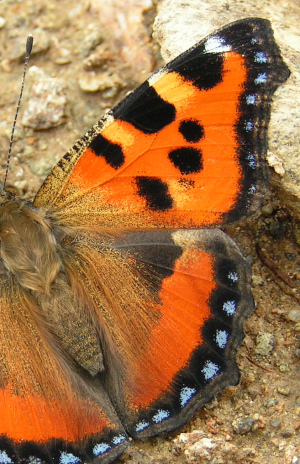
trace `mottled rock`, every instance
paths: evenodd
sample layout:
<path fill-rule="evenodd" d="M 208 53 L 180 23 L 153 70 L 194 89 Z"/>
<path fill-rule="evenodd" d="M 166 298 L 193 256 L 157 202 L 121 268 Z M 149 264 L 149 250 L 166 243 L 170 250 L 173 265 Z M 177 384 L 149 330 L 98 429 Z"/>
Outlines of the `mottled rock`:
<path fill-rule="evenodd" d="M 23 126 L 30 127 L 37 131 L 48 129 L 61 125 L 65 122 L 66 112 L 65 114 L 67 99 L 64 91 L 65 87 L 63 81 L 57 78 L 48 77 L 36 67 L 31 67 L 29 74 L 33 78 L 35 78 L 32 87 L 29 102 L 22 119 Z"/>

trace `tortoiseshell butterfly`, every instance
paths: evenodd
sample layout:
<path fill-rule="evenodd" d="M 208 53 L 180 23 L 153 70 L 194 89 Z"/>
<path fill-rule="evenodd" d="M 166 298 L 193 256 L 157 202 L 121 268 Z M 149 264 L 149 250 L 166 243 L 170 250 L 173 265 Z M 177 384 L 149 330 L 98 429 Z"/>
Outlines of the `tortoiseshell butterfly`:
<path fill-rule="evenodd" d="M 64 156 L 44 182 L 31 204 L 2 191 L 0 217 L 1 259 L 0 390 L 0 464 L 33 463 L 78 464 L 82 462 L 109 463 L 128 446 L 128 437 L 140 438 L 151 437 L 182 425 L 219 390 L 237 382 L 236 350 L 243 337 L 243 323 L 253 309 L 249 266 L 234 242 L 224 233 L 215 228 L 250 214 L 259 207 L 267 187 L 267 135 L 271 98 L 278 85 L 287 79 L 289 72 L 281 57 L 269 21 L 257 18 L 249 18 L 233 23 L 212 34 L 157 72 L 102 119 Z"/>

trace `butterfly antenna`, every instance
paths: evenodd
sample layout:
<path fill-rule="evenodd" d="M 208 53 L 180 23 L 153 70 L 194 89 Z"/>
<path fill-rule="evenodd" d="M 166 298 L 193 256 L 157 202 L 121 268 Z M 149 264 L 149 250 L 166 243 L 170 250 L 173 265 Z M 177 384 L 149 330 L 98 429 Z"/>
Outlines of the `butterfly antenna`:
<path fill-rule="evenodd" d="M 26 46 L 26 54 L 23 74 L 21 88 L 19 96 L 16 110 L 13 124 L 11 134 L 8 153 L 4 180 L 2 189 L 5 190 L 8 175 L 9 167 L 11 156 L 13 142 L 15 129 L 19 111 L 23 93 L 26 75 L 27 69 L 27 67 L 31 53 L 33 44 L 33 36 L 31 35 L 27 37 Z"/>

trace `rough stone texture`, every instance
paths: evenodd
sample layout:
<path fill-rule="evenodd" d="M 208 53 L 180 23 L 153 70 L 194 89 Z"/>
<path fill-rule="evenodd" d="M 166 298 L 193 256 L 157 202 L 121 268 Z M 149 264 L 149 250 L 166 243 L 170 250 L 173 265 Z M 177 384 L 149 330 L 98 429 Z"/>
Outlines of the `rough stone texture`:
<path fill-rule="evenodd" d="M 32 128 L 36 131 L 49 129 L 64 124 L 66 115 L 65 109 L 67 101 L 64 91 L 64 83 L 59 79 L 46 76 L 43 71 L 36 66 L 32 66 L 28 73 L 28 77 L 32 79 L 33 84 L 31 90 L 31 95 L 29 104 L 24 113 L 22 120 L 23 126 Z"/>
<path fill-rule="evenodd" d="M 135 72 L 140 73 L 146 77 L 147 73 L 150 73 L 153 67 L 154 61 L 145 19 L 145 15 L 153 8 L 152 0 L 108 0 L 104 2 L 101 0 L 91 0 L 91 6 L 92 10 L 99 14 L 101 21 L 110 31 L 115 52 L 126 64 L 131 66 Z"/>

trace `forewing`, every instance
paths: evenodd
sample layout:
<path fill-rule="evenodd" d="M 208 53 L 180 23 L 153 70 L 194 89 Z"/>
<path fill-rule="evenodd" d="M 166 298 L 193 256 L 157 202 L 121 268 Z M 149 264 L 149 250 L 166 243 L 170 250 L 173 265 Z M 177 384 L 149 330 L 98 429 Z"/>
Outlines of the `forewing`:
<path fill-rule="evenodd" d="M 75 226 L 78 221 L 83 227 L 143 228 L 164 227 L 201 227 L 228 222 L 255 211 L 262 200 L 267 184 L 266 152 L 267 148 L 267 128 L 270 115 L 271 98 L 278 85 L 287 79 L 289 72 L 280 55 L 269 21 L 256 18 L 250 18 L 232 24 L 213 34 L 177 58 L 139 87 L 87 133 L 65 156 L 54 169 L 38 193 L 35 202 L 36 206 L 53 206 L 64 223 Z"/>

